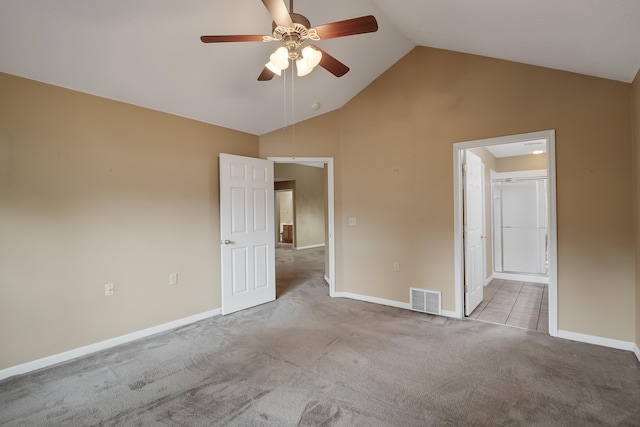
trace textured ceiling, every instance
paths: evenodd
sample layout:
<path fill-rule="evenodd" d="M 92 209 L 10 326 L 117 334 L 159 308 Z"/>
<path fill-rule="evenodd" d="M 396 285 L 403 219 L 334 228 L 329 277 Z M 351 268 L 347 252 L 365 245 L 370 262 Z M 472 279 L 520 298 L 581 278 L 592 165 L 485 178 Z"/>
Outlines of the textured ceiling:
<path fill-rule="evenodd" d="M 640 67 L 640 0 L 393 0 L 295 0 L 294 10 L 310 19 L 312 26 L 372 14 L 379 20 L 379 32 L 316 42 L 319 46 L 350 67 L 351 71 L 339 79 L 320 68 L 303 78 L 276 78 L 266 83 L 256 79 L 277 43 L 245 43 L 203 44 L 198 40 L 202 34 L 271 34 L 271 18 L 260 0 L 102 0 L 0 0 L 0 71 L 84 92 L 259 135 L 280 128 L 294 120 L 299 121 L 339 108 L 417 45 L 434 47 L 510 60 L 627 82 L 631 82 Z"/>

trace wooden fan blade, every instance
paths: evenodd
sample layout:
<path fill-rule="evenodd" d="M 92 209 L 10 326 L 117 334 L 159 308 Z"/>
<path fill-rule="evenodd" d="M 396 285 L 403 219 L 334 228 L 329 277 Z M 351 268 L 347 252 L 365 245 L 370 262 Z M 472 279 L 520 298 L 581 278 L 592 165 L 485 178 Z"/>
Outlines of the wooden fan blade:
<path fill-rule="evenodd" d="M 322 25 L 315 27 L 318 34 L 322 40 L 359 34 L 374 32 L 378 30 L 378 26 L 376 18 L 371 15 Z"/>
<path fill-rule="evenodd" d="M 262 0 L 265 6 L 269 12 L 274 21 L 277 25 L 290 28 L 294 27 L 294 24 L 283 0 Z"/>
<path fill-rule="evenodd" d="M 210 43 L 233 42 L 262 42 L 264 36 L 260 35 L 205 35 L 200 37 L 203 43 Z"/>
<path fill-rule="evenodd" d="M 319 65 L 337 77 L 340 77 L 346 74 L 350 69 L 344 64 L 318 47 L 314 46 L 314 48 L 318 50 L 322 53 L 322 57 L 319 63 Z"/>
<path fill-rule="evenodd" d="M 261 73 L 258 78 L 258 81 L 268 81 L 272 79 L 274 77 L 275 73 L 274 73 L 266 67 L 265 67 Z"/>

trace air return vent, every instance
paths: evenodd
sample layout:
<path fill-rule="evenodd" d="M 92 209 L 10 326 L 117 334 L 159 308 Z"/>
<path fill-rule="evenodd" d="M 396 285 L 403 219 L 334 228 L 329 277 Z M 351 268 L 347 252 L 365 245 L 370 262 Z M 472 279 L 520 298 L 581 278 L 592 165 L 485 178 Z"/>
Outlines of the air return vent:
<path fill-rule="evenodd" d="M 441 293 L 439 292 L 414 288 L 410 288 L 410 301 L 411 309 L 416 311 L 433 314 L 441 315 Z"/>

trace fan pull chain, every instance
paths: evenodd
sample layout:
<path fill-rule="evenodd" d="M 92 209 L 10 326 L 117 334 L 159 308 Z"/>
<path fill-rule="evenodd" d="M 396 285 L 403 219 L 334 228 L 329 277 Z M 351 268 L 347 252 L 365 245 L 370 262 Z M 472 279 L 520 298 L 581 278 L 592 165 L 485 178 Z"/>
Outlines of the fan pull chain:
<path fill-rule="evenodd" d="M 287 126 L 287 91 L 286 74 L 287 76 L 286 69 L 283 73 L 283 110 L 284 108 L 283 115 L 283 130 L 285 130 Z"/>
<path fill-rule="evenodd" d="M 293 70 L 293 66 L 290 67 L 291 71 L 291 101 L 292 123 L 292 151 L 293 153 L 292 158 L 296 159 L 295 158 L 295 101 L 295 86 L 294 82 L 295 78 L 295 74 Z"/>

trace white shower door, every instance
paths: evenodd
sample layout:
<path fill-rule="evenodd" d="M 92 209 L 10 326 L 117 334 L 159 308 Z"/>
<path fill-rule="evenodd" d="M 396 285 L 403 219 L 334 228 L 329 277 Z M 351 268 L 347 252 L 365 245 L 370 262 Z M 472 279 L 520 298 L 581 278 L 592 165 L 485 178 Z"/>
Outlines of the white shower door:
<path fill-rule="evenodd" d="M 529 178 L 527 179 L 512 179 L 493 181 L 494 201 L 495 270 L 500 272 L 522 274 L 546 275 L 548 270 L 547 255 L 547 178 Z"/>

